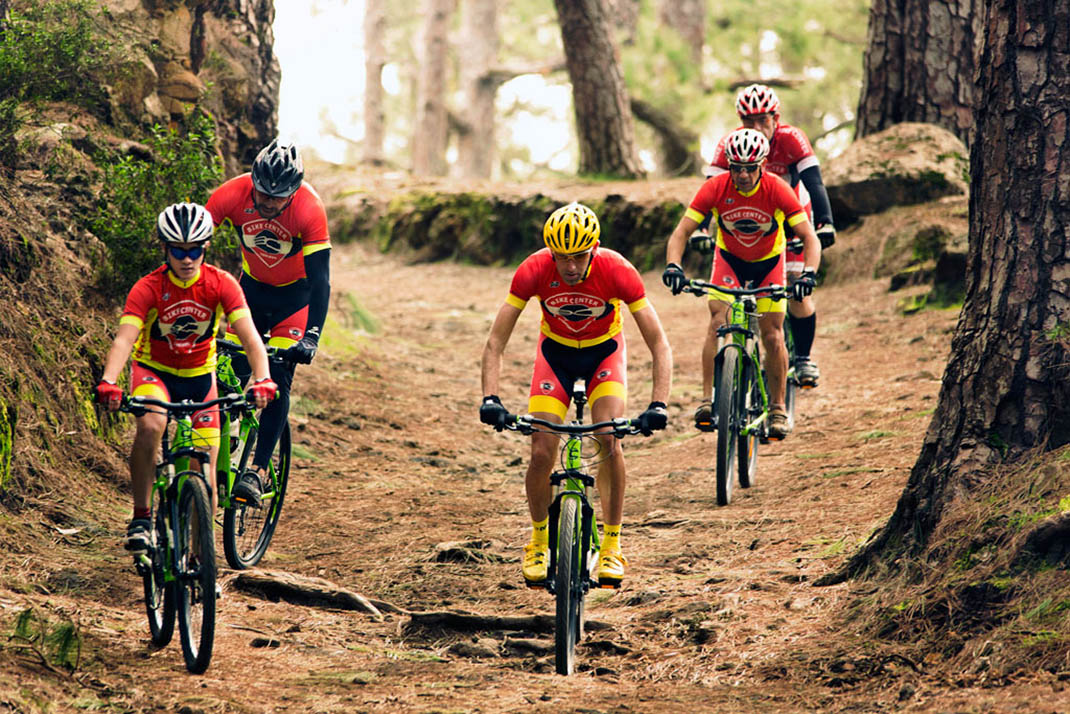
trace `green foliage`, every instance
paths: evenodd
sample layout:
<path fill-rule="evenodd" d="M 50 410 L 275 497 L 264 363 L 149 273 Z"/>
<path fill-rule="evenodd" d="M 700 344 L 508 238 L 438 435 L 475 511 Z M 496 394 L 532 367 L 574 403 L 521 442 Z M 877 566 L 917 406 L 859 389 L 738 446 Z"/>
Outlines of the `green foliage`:
<path fill-rule="evenodd" d="M 14 166 L 17 149 L 14 135 L 44 101 L 68 101 L 95 111 L 108 106 L 102 82 L 113 76 L 120 50 L 101 33 L 94 20 L 101 11 L 99 3 L 88 0 L 53 0 L 49 2 L 15 2 L 11 8 L 9 19 L 0 25 L 0 86 L 3 96 L 0 100 L 0 165 Z"/>
<path fill-rule="evenodd" d="M 103 241 L 110 254 L 111 261 L 102 261 L 99 274 L 101 288 L 113 295 L 123 295 L 136 280 L 160 264 L 161 252 L 155 229 L 158 214 L 166 206 L 181 201 L 205 202 L 213 188 L 220 183 L 223 175 L 222 161 L 216 149 L 214 122 L 208 114 L 196 110 L 187 117 L 185 128 L 154 127 L 149 142 L 153 158 L 146 160 L 128 154 L 112 161 L 102 160 L 105 187 L 100 197 L 96 214 L 90 218 L 88 228 Z M 217 256 L 237 253 L 237 237 L 232 231 L 221 231 L 214 236 L 212 249 Z"/>
<path fill-rule="evenodd" d="M 71 671 L 77 670 L 81 660 L 82 635 L 75 625 L 69 621 L 54 623 L 31 608 L 23 611 L 17 616 L 13 632 L 8 639 L 19 649 L 31 652 L 48 665 L 54 667 L 61 667 Z"/>

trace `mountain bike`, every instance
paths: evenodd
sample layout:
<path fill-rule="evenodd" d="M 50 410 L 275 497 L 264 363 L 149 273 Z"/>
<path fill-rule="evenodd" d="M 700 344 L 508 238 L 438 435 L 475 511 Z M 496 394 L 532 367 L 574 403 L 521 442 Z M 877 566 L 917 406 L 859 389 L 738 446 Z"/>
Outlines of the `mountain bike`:
<path fill-rule="evenodd" d="M 152 528 L 149 550 L 134 555 L 136 570 L 143 580 L 146 609 L 153 643 L 161 648 L 171 641 L 177 612 L 183 655 L 187 669 L 193 673 L 202 673 L 207 669 L 212 653 L 215 628 L 216 598 L 216 560 L 208 474 L 209 462 L 205 452 L 194 448 L 192 418 L 195 413 L 216 407 L 224 414 L 231 410 L 245 408 L 245 399 L 240 393 L 202 402 L 183 401 L 175 403 L 137 396 L 127 398 L 120 409 L 138 417 L 150 411 L 167 414 L 167 426 L 161 439 L 161 458 L 157 465 L 150 503 Z"/>
<path fill-rule="evenodd" d="M 718 339 L 714 375 L 714 393 L 712 409 L 715 419 L 709 430 L 717 431 L 716 496 L 718 505 L 723 506 L 731 502 L 733 483 L 737 469 L 739 485 L 746 489 L 753 484 L 756 470 L 758 445 L 768 441 L 766 420 L 769 414 L 769 404 L 765 376 L 761 360 L 757 305 L 757 297 L 766 297 L 776 300 L 787 299 L 791 294 L 780 285 L 755 288 L 731 288 L 692 278 L 684 288 L 684 292 L 705 296 L 712 290 L 732 295 L 734 299 L 729 307 L 726 324 L 717 328 Z"/>
<path fill-rule="evenodd" d="M 529 435 L 536 431 L 558 434 L 562 439 L 560 454 L 561 469 L 550 475 L 553 497 L 549 510 L 550 561 L 544 586 L 556 599 L 555 629 L 555 667 L 557 673 L 567 675 L 573 673 L 575 661 L 575 645 L 584 635 L 584 598 L 591 587 L 602 587 L 590 576 L 591 564 L 597 563 L 600 541 L 595 514 L 589 499 L 589 492 L 596 480 L 588 473 L 588 465 L 595 465 L 603 450 L 596 436 L 610 434 L 616 438 L 641 433 L 635 420 L 621 418 L 583 425 L 583 413 L 587 398 L 584 380 L 576 380 L 572 395 L 576 408 L 576 419 L 567 424 L 559 424 L 527 415 L 507 415 L 505 428 Z M 593 453 L 583 454 L 584 439 L 598 445 Z"/>
<path fill-rule="evenodd" d="M 254 409 L 248 408 L 232 415 L 222 414 L 221 433 L 230 437 L 221 439 L 217 467 L 218 502 L 223 511 L 223 546 L 226 561 L 230 567 L 240 570 L 255 566 L 264 556 L 278 524 L 287 487 L 292 454 L 290 424 L 286 422 L 267 468 L 267 474 L 270 484 L 262 494 L 260 508 L 236 501 L 231 497 L 236 480 L 250 467 L 260 427 Z M 220 394 L 241 394 L 243 384 L 233 370 L 232 358 L 244 352 L 239 345 L 224 339 L 217 339 L 218 352 L 216 376 Z M 281 363 L 288 362 L 286 349 L 267 347 L 269 360 Z"/>

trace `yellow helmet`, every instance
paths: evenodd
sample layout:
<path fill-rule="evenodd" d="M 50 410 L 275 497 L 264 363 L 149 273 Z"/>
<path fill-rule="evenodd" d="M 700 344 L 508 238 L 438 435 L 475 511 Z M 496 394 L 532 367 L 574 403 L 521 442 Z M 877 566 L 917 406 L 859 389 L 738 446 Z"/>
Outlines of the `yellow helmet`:
<path fill-rule="evenodd" d="M 544 224 L 543 236 L 546 246 L 556 253 L 563 254 L 579 253 L 591 249 L 598 241 L 600 234 L 600 225 L 597 217 L 591 209 L 580 203 L 573 202 L 555 210 Z"/>

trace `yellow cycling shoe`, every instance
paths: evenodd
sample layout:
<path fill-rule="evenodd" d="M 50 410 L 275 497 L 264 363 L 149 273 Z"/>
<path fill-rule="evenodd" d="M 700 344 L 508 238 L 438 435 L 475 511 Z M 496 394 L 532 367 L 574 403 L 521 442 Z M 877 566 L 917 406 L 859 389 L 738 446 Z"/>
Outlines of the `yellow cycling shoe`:
<path fill-rule="evenodd" d="M 619 588 L 627 565 L 627 561 L 620 550 L 612 550 L 599 553 L 599 565 L 597 573 L 598 585 L 603 588 Z"/>
<path fill-rule="evenodd" d="M 547 577 L 549 554 L 549 544 L 541 544 L 529 543 L 524 548 L 524 552 L 522 568 L 524 578 L 528 585 L 534 587 L 539 587 L 543 585 Z"/>

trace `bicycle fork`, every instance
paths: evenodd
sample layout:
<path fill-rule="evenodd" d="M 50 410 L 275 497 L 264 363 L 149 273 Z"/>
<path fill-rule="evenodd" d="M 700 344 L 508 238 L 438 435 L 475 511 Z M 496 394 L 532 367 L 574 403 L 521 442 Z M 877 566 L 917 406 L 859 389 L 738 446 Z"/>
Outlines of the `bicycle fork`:
<path fill-rule="evenodd" d="M 578 535 L 579 563 L 577 572 L 584 574 L 582 581 L 582 594 L 586 594 L 591 586 L 589 571 L 589 555 L 599 544 L 598 535 L 594 528 L 594 510 L 590 503 L 588 490 L 594 486 L 594 478 L 587 474 L 573 469 L 551 473 L 551 482 L 554 488 L 554 497 L 549 508 L 549 546 L 550 560 L 547 573 L 546 588 L 553 595 L 556 590 L 556 573 L 561 506 L 565 498 L 570 498 L 578 500 L 580 515 L 580 527 Z"/>

